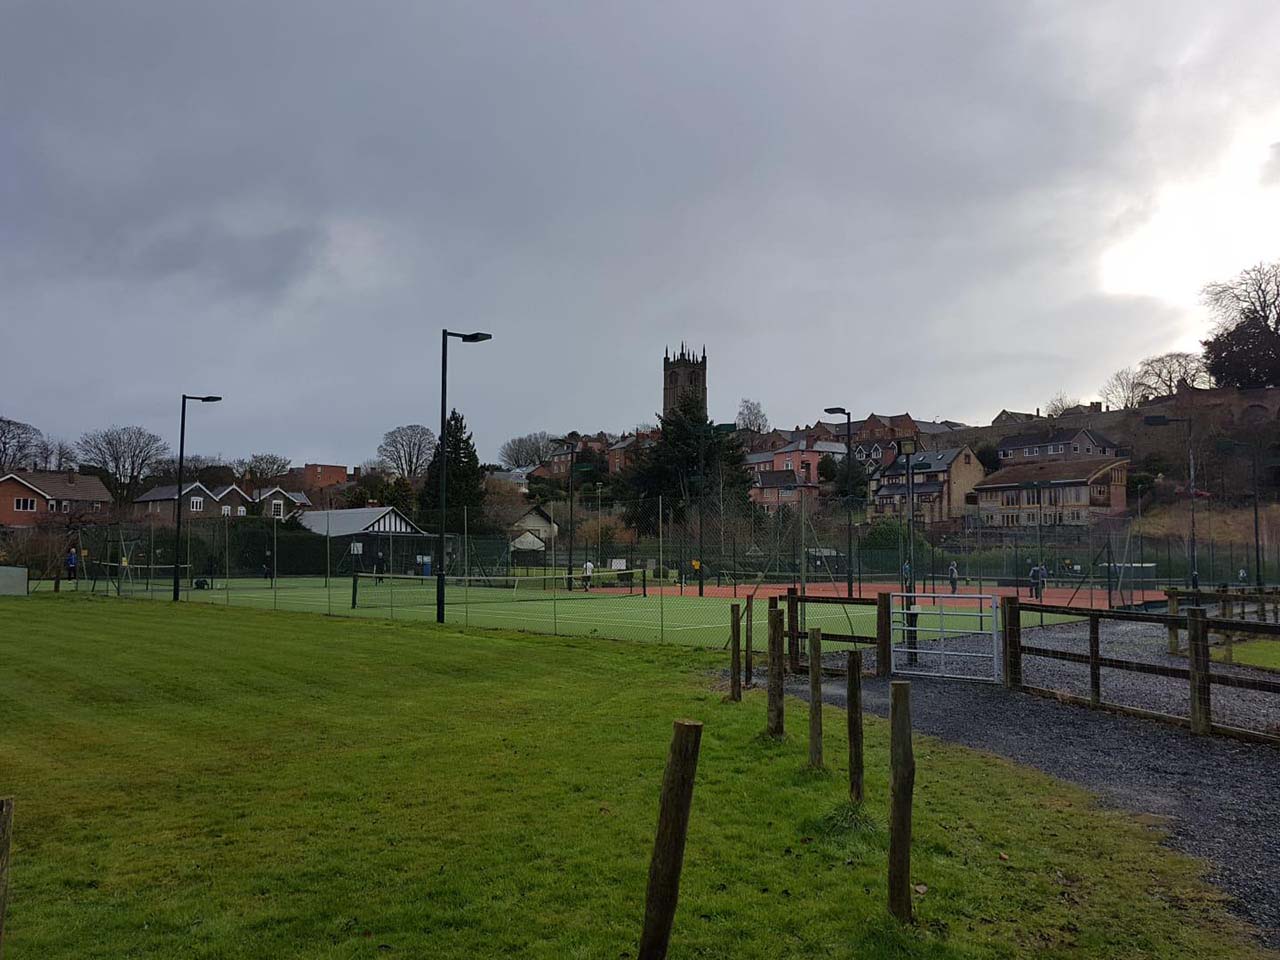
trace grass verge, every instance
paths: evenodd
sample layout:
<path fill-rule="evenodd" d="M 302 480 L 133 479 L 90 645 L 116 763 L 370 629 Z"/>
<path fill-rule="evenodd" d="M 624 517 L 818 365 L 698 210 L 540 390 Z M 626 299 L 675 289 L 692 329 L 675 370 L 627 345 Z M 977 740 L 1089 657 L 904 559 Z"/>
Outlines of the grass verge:
<path fill-rule="evenodd" d="M 1262 957 L 1194 862 L 1162 847 L 1153 831 L 1117 811 L 1100 809 L 1085 792 L 996 758 L 918 737 L 913 882 L 922 885 L 916 926 L 900 930 L 885 913 L 887 725 L 867 717 L 867 804 L 857 811 L 846 804 L 841 721 L 827 720 L 829 774 L 805 769 L 805 706 L 788 702 L 788 741 L 765 740 L 763 693 L 729 705 L 708 685 L 724 656 L 676 646 L 459 632 L 414 624 L 64 596 L 0 600 L 0 791 L 17 797 L 7 944 L 12 957 L 634 957 L 662 768 L 673 717 L 692 716 L 706 723 L 672 957 L 1073 957 Z"/>

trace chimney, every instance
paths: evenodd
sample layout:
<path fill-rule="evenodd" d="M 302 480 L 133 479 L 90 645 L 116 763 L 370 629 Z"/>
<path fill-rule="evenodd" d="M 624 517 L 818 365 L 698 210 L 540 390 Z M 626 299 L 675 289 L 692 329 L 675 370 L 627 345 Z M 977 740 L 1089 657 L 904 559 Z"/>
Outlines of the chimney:
<path fill-rule="evenodd" d="M 76 474 L 74 470 L 69 467 L 66 471 L 66 480 L 69 485 L 74 485 L 76 481 Z"/>
<path fill-rule="evenodd" d="M 1035 411 L 1035 415 L 1037 418 L 1040 417 L 1040 409 L 1038 406 Z"/>

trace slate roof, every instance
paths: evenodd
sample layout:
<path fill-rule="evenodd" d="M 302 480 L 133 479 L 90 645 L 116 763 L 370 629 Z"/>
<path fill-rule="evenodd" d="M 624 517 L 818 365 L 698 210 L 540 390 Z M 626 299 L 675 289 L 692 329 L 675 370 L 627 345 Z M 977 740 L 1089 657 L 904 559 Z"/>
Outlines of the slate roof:
<path fill-rule="evenodd" d="M 923 472 L 948 469 L 955 459 L 966 448 L 961 447 L 932 451 L 921 451 L 911 456 L 912 472 L 917 475 Z M 899 457 L 891 465 L 882 468 L 879 476 L 886 477 L 906 474 L 905 457 Z"/>
<path fill-rule="evenodd" d="M 1039 483 L 1076 484 L 1086 483 L 1115 466 L 1128 463 L 1126 458 L 1106 457 L 1102 458 L 1075 460 L 1028 462 L 1006 467 L 996 471 L 974 486 L 976 490 L 1006 487 L 1016 487 Z"/>
<path fill-rule="evenodd" d="M 73 480 L 69 482 L 67 473 L 63 471 L 14 471 L 0 476 L 0 479 L 13 478 L 31 487 L 50 500 L 89 501 L 109 502 L 111 497 L 105 486 L 97 476 L 74 473 L 70 474 Z"/>
<path fill-rule="evenodd" d="M 1114 451 L 1117 447 L 1116 443 L 1095 430 L 1078 427 L 1074 428 L 1058 428 L 1012 435 L 1001 440 L 998 445 L 999 449 L 1024 448 L 1030 446 L 1042 446 L 1050 444 L 1063 444 L 1071 442 L 1078 436 L 1085 435 L 1094 446 L 1108 448 Z"/>
<path fill-rule="evenodd" d="M 368 532 L 376 532 L 379 526 L 396 526 L 396 532 L 424 536 L 437 536 L 423 531 L 394 507 L 380 506 L 359 508 L 312 511 L 299 514 L 299 520 L 304 527 L 314 533 L 336 537 L 351 536 Z"/>
<path fill-rule="evenodd" d="M 781 470 L 779 471 L 762 471 L 756 475 L 756 485 L 762 488 L 780 488 L 802 486 L 794 470 Z"/>

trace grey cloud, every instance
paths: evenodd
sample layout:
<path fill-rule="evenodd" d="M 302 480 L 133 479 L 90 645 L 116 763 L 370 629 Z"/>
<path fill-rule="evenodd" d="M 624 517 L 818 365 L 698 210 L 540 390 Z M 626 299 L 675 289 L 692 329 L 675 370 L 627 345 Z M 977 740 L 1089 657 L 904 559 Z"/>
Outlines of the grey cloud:
<path fill-rule="evenodd" d="M 1261 183 L 1268 185 L 1280 183 L 1280 142 L 1271 144 L 1269 150 L 1268 157 L 1261 176 Z"/>
<path fill-rule="evenodd" d="M 451 390 L 489 456 L 507 435 L 538 428 L 625 427 L 653 417 L 664 343 L 707 343 L 715 414 L 728 419 L 741 395 L 760 396 L 776 423 L 803 422 L 830 402 L 980 420 L 1004 406 L 1034 406 L 1058 388 L 1086 395 L 1113 369 L 1161 346 L 1185 318 L 1149 301 L 1106 297 L 1096 290 L 1099 253 L 1144 213 L 1158 185 L 1211 161 L 1229 142 L 1232 122 L 1268 106 L 1280 74 L 1261 25 L 1280 18 L 1269 4 L 1162 3 L 1159 17 L 1106 4 L 830 4 L 710 3 L 410 4 L 137 2 L 109 7 L 50 1 L 17 5 L 0 40 L 0 263 L 7 313 L 47 316 L 71 335 L 88 336 L 109 312 L 124 336 L 70 357 L 97 396 L 86 406 L 46 395 L 37 364 L 1 359 L 5 402 L 59 433 L 79 432 L 86 410 L 112 410 L 172 433 L 169 397 L 194 375 L 229 398 L 201 422 L 211 449 L 286 447 L 294 456 L 360 461 L 386 428 L 410 419 L 433 423 L 439 326 L 492 328 L 495 341 L 457 353 Z M 170 328 L 176 313 L 184 337 L 213 325 L 229 334 L 225 350 L 201 352 L 198 368 L 122 388 L 97 370 L 149 360 L 151 331 Z"/>

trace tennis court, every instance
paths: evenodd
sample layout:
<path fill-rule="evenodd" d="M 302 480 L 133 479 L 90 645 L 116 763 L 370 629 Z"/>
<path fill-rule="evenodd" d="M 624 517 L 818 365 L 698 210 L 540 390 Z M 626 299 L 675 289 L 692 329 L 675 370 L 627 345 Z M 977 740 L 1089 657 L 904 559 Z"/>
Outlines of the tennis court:
<path fill-rule="evenodd" d="M 595 576 L 592 590 L 583 590 L 579 579 L 569 591 L 565 577 L 502 577 L 450 579 L 446 589 L 445 619 L 450 624 L 518 630 L 542 634 L 584 636 L 722 648 L 729 638 L 730 608 L 735 602 L 744 608 L 752 588 L 740 585 L 738 598 L 720 589 L 700 597 L 688 586 L 682 594 L 670 586 L 656 586 L 632 571 L 609 571 Z M 361 617 L 434 622 L 436 614 L 436 582 L 433 578 L 362 574 L 353 582 L 351 577 L 203 578 L 182 581 L 182 601 Z M 819 627 L 827 634 L 875 637 L 876 609 L 872 605 L 805 604 L 803 627 Z M 172 568 L 146 572 L 141 568 L 129 579 L 100 580 L 90 588 L 110 595 L 166 601 L 172 597 Z M 960 599 L 956 604 L 919 605 L 919 627 L 957 627 L 957 615 L 975 609 Z M 764 587 L 754 595 L 751 629 L 757 651 L 767 645 L 768 595 L 778 591 Z"/>

